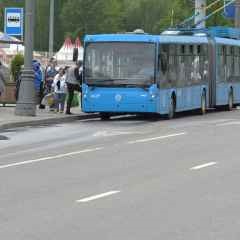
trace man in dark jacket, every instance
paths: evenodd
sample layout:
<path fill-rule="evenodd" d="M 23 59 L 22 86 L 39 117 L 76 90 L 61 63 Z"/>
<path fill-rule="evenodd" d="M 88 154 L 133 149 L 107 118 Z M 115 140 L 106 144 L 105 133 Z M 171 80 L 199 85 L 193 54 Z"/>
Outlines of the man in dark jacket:
<path fill-rule="evenodd" d="M 67 70 L 67 75 L 66 80 L 68 92 L 68 96 L 67 105 L 66 114 L 71 114 L 70 108 L 71 108 L 72 103 L 74 95 L 74 91 L 76 91 L 81 92 L 82 74 L 82 66 L 83 62 L 82 61 L 78 61 L 76 64 L 76 66 L 72 67 Z"/>

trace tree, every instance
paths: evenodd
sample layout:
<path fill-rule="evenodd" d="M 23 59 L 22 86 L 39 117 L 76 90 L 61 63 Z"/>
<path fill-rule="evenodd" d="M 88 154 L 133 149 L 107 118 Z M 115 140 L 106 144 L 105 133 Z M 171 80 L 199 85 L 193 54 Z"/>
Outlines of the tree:
<path fill-rule="evenodd" d="M 141 28 L 149 33 L 158 34 L 171 26 L 174 27 L 188 17 L 194 14 L 194 0 L 130 0 L 70 0 L 55 0 L 55 33 L 54 50 L 58 50 L 67 35 L 75 39 L 78 35 L 83 39 L 85 34 L 105 33 L 128 32 L 132 31 L 137 28 Z M 37 5 L 35 35 L 35 50 L 44 51 L 48 51 L 49 27 L 49 0 L 35 0 Z M 0 30 L 3 30 L 3 23 L 4 7 L 23 7 L 25 1 L 13 0 L 0 0 Z M 207 22 L 207 26 L 220 25 L 233 26 L 233 21 L 225 19 L 222 15 L 222 10 L 219 13 L 211 17 Z M 207 12 L 209 13 L 223 5 L 220 1 L 216 7 Z M 207 0 L 208 4 L 213 2 L 213 0 Z"/>
<path fill-rule="evenodd" d="M 174 26 L 185 18 L 190 14 L 191 10 L 191 6 L 189 6 L 189 2 L 185 0 L 175 0 L 171 1 L 161 0 L 140 0 L 134 1 L 129 6 L 126 12 L 127 23 L 126 27 L 129 32 L 136 28 L 143 28 L 146 32 L 158 34 L 172 25 Z"/>
<path fill-rule="evenodd" d="M 24 57 L 20 54 L 18 54 L 12 59 L 11 64 L 11 73 L 15 82 L 16 82 L 18 77 L 19 77 L 19 74 L 24 63 Z"/>
<path fill-rule="evenodd" d="M 36 0 L 36 17 L 35 34 L 34 45 L 35 50 L 40 51 L 48 51 L 48 47 L 49 25 L 49 0 Z"/>

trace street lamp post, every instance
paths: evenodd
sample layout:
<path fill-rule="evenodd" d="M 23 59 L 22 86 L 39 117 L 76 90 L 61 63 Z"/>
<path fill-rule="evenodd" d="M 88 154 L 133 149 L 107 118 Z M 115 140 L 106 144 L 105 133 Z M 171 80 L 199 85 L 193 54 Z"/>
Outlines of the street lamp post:
<path fill-rule="evenodd" d="M 34 36 L 35 11 L 35 0 L 25 0 L 25 38 L 24 40 L 25 44 L 24 69 L 22 73 L 22 77 L 20 87 L 19 96 L 16 107 L 15 114 L 23 116 L 36 116 L 36 95 L 34 85 L 34 73 L 32 65 L 33 56 Z"/>
<path fill-rule="evenodd" d="M 197 28 L 205 28 L 205 23 L 206 22 L 201 20 L 203 20 L 206 15 L 206 0 L 195 0 L 195 23 L 199 23 L 201 21 L 203 21 L 197 26 Z"/>
<path fill-rule="evenodd" d="M 240 28 L 240 0 L 236 0 L 235 5 L 235 26 L 236 28 Z"/>
<path fill-rule="evenodd" d="M 54 10 L 54 0 L 50 0 L 50 15 L 49 20 L 50 18 L 49 25 L 49 56 L 51 57 L 53 56 L 53 52 L 54 36 L 54 13 L 55 15 Z"/>

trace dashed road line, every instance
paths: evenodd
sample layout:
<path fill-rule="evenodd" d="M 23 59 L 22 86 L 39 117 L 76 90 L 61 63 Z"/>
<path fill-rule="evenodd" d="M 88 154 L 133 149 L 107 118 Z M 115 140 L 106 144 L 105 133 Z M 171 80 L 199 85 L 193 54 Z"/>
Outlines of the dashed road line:
<path fill-rule="evenodd" d="M 190 168 L 190 170 L 200 170 L 200 169 L 208 167 L 213 166 L 217 164 L 217 162 L 211 162 L 204 164 L 200 165 Z"/>
<path fill-rule="evenodd" d="M 138 134 L 142 134 L 141 132 L 137 132 L 123 131 L 114 130 L 112 131 L 99 131 L 93 134 L 94 137 L 111 137 L 123 135 L 129 135 Z"/>
<path fill-rule="evenodd" d="M 66 154 L 61 154 L 53 156 L 46 157 L 32 160 L 30 160 L 19 162 L 4 165 L 0 165 L 0 169 L 4 169 L 7 168 L 20 166 L 24 165 L 31 164 L 44 161 L 52 160 L 61 158 L 68 157 L 80 154 L 92 152 L 98 151 L 104 149 L 99 147 L 100 148 L 86 149 L 82 150 L 73 152 L 65 153 Z"/>
<path fill-rule="evenodd" d="M 92 196 L 78 200 L 75 201 L 78 203 L 84 203 L 88 202 L 102 198 L 106 197 L 120 193 L 120 191 L 110 191 L 108 192 Z"/>
<path fill-rule="evenodd" d="M 178 133 L 167 135 L 162 136 L 151 138 L 141 139 L 133 141 L 129 141 L 128 144 L 144 143 L 147 142 L 155 141 L 164 139 L 171 138 L 179 136 L 185 135 L 188 133 L 184 132 L 180 132 L 182 133 Z"/>
<path fill-rule="evenodd" d="M 225 126 L 227 126 L 240 125 L 240 121 L 230 121 L 232 122 L 227 122 L 215 125 L 218 127 Z"/>

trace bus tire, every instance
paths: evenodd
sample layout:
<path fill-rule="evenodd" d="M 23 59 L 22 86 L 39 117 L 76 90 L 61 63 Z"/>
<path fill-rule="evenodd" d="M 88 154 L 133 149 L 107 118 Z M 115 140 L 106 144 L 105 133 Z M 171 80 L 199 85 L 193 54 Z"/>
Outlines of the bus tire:
<path fill-rule="evenodd" d="M 206 93 L 204 90 L 201 97 L 201 107 L 200 111 L 201 115 L 205 115 L 207 110 L 207 104 Z"/>
<path fill-rule="evenodd" d="M 169 120 L 174 118 L 175 114 L 176 104 L 173 96 L 172 96 L 170 101 L 169 106 L 168 118 Z"/>
<path fill-rule="evenodd" d="M 229 93 L 228 100 L 228 104 L 227 109 L 228 111 L 232 111 L 233 110 L 234 102 L 233 92 L 232 89 Z"/>
<path fill-rule="evenodd" d="M 100 113 L 100 116 L 101 120 L 105 121 L 110 119 L 110 114 L 108 113 Z"/>

